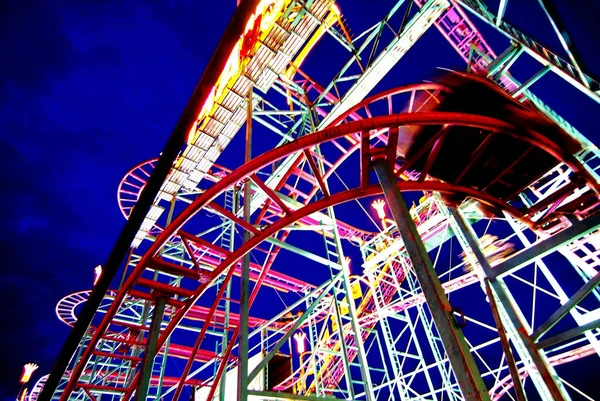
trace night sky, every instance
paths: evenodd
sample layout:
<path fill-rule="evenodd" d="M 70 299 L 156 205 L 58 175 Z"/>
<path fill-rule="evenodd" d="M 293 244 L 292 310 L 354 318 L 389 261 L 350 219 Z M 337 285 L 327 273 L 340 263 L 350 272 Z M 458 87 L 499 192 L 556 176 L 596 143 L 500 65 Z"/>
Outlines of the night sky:
<path fill-rule="evenodd" d="M 91 288 L 94 266 L 103 263 L 124 223 L 116 198 L 117 185 L 125 173 L 138 162 L 158 156 L 234 10 L 236 0 L 216 1 L 159 0 L 143 2 L 11 0 L 0 2 L 0 119 L 1 245 L 2 262 L 0 288 L 2 296 L 0 338 L 5 349 L 0 353 L 0 394 L 6 401 L 17 396 L 21 366 L 28 361 L 41 365 L 32 382 L 49 371 L 67 335 L 69 328 L 57 320 L 54 310 L 56 302 L 67 293 Z M 437 31 L 432 28 L 386 81 L 396 85 L 423 80 L 438 66 L 461 69 L 465 66 Z M 596 131 L 598 105 L 552 76 L 533 86 L 533 90 L 594 142 L 600 138 Z M 598 17 L 600 6 L 595 0 L 573 2 L 555 0 L 592 76 L 600 74 Z M 535 0 L 509 1 L 507 18 L 554 49 L 560 48 Z M 394 1 L 343 0 L 338 4 L 356 33 L 378 21 Z M 321 64 L 329 50 L 321 46 L 307 63 L 313 77 L 325 86 L 333 70 Z M 498 53 L 508 44 L 498 34 L 487 38 Z M 534 63 L 521 65 L 522 81 L 538 68 Z M 218 160 L 229 168 L 241 165 L 241 159 Z M 569 9 L 568 4 L 577 4 L 578 10 Z M 515 3 L 525 3 L 522 10 Z"/>

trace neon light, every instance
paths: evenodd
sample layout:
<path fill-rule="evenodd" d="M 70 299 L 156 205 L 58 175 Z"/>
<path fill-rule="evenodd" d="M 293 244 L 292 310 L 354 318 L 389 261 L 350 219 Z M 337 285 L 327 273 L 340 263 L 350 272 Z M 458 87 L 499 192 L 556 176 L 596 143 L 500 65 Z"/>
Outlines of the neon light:
<path fill-rule="evenodd" d="M 341 16 L 341 12 L 338 6 L 334 3 L 333 3 L 330 8 L 331 12 L 335 14 L 338 18 Z"/>
<path fill-rule="evenodd" d="M 188 134 L 188 144 L 194 143 L 196 137 L 196 133 L 202 126 L 205 117 L 209 115 L 215 103 L 223 96 L 228 85 L 242 74 L 246 63 L 252 55 L 252 53 L 261 37 L 272 28 L 282 13 L 285 3 L 289 0 L 264 0 L 259 3 L 255 12 L 248 21 L 243 34 L 234 47 L 222 72 L 203 105 L 196 122 Z"/>
<path fill-rule="evenodd" d="M 363 296 L 362 291 L 360 284 L 361 283 L 357 280 L 356 280 L 352 282 L 351 287 L 351 294 L 353 299 L 358 299 L 362 297 Z"/>
<path fill-rule="evenodd" d="M 22 393 L 20 399 L 19 397 L 19 401 L 25 401 L 28 393 L 28 389 L 26 388 L 25 388 Z"/>
<path fill-rule="evenodd" d="M 95 286 L 97 283 L 102 273 L 102 269 L 101 265 L 99 265 L 94 268 L 94 280 L 93 285 Z"/>
<path fill-rule="evenodd" d="M 296 349 L 298 353 L 299 354 L 303 354 L 306 350 L 306 346 L 305 342 L 306 338 L 306 334 L 302 331 L 299 331 L 293 335 L 293 337 L 296 342 Z"/>
<path fill-rule="evenodd" d="M 350 267 L 351 260 L 350 257 L 346 256 L 345 256 L 343 260 L 343 263 L 344 267 L 345 267 L 349 269 Z"/>
<path fill-rule="evenodd" d="M 262 3 L 265 3 L 266 5 L 264 9 L 261 13 L 262 14 L 261 29 L 263 31 L 270 29 L 276 22 L 280 16 L 286 2 L 285 0 L 277 0 L 273 1 L 266 1 L 261 3 L 258 8 L 260 10 Z"/>
<path fill-rule="evenodd" d="M 378 199 L 372 203 L 372 207 L 377 211 L 378 217 L 382 220 L 386 218 L 385 205 L 386 205 L 384 201 L 382 199 Z"/>
<path fill-rule="evenodd" d="M 30 380 L 31 376 L 36 369 L 38 369 L 39 366 L 33 363 L 28 363 L 23 366 L 23 371 L 20 379 L 20 383 L 24 384 L 28 382 Z"/>

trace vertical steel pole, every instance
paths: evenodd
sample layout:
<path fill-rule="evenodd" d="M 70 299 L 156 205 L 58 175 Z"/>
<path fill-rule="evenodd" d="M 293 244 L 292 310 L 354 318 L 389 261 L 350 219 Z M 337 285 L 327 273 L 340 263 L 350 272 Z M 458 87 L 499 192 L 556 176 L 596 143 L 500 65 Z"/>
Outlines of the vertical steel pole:
<path fill-rule="evenodd" d="M 461 390 L 466 400 L 490 400 L 488 392 L 461 330 L 457 325 L 448 299 L 443 289 L 421 238 L 411 217 L 407 206 L 398 187 L 387 161 L 382 159 L 375 161 L 374 166 L 388 205 L 398 228 L 429 308 Z"/>
<path fill-rule="evenodd" d="M 523 387 L 515 360 L 511 350 L 509 341 L 497 307 L 495 299 L 488 279 L 486 279 L 485 284 L 486 293 L 489 300 L 492 313 L 498 332 L 502 348 L 503 348 L 509 370 L 513 383 L 513 387 L 518 401 L 525 401 L 527 400 L 523 391 Z"/>
<path fill-rule="evenodd" d="M 154 360 L 157 352 L 156 348 L 163 318 L 166 301 L 166 296 L 159 295 L 156 300 L 148 341 L 142 369 L 140 373 L 140 377 L 136 399 L 138 401 L 145 401 L 148 394 L 153 368 Z"/>
<path fill-rule="evenodd" d="M 160 365 L 159 377 L 158 382 L 156 386 L 156 394 L 155 398 L 160 399 L 162 393 L 162 389 L 164 380 L 166 366 L 168 351 L 169 353 L 170 341 L 171 337 L 169 337 L 165 343 L 163 356 L 161 357 L 163 358 Z M 173 196 L 167 218 L 166 226 L 170 225 L 172 221 L 177 199 Z M 181 278 L 176 280 L 176 285 L 180 286 Z M 154 278 L 156 280 L 158 276 L 158 272 L 155 271 Z M 163 250 L 161 250 L 160 254 L 164 254 Z M 185 252 L 185 250 L 182 251 Z"/>
<path fill-rule="evenodd" d="M 354 334 L 355 340 L 355 345 L 360 367 L 363 383 L 366 401 L 374 401 L 377 400 L 373 391 L 373 386 L 370 374 L 368 362 L 361 332 L 361 327 L 358 321 L 358 317 L 355 304 L 352 298 L 351 284 L 349 279 L 350 273 L 348 265 L 342 262 L 342 267 L 343 273 L 342 278 L 342 282 L 349 308 L 351 329 Z M 335 216 L 333 222 L 335 228 L 334 234 L 340 250 L 342 249 L 337 232 L 337 226 Z M 333 208 L 330 209 L 333 216 Z M 346 358 L 348 354 L 344 354 L 344 358 Z M 351 361 L 347 361 L 349 367 Z"/>
<path fill-rule="evenodd" d="M 248 354 L 249 348 L 248 343 L 249 329 L 248 325 L 249 309 L 249 276 L 250 254 L 249 252 L 243 257 L 241 282 L 240 305 L 240 329 L 238 375 L 238 382 L 237 401 L 247 401 L 248 395 Z M 245 164 L 251 160 L 252 136 L 252 102 L 253 86 L 251 85 L 249 90 L 247 104 L 246 140 L 245 157 Z M 251 183 L 248 179 L 244 185 L 244 207 L 243 214 L 245 222 L 250 223 L 251 205 Z M 247 229 L 243 236 L 243 243 L 246 243 L 250 238 L 250 233 Z"/>
<path fill-rule="evenodd" d="M 520 353 L 522 359 L 530 359 L 542 380 L 536 380 L 536 374 L 531 374 L 534 383 L 541 397 L 546 400 L 560 401 L 570 399 L 565 389 L 556 379 L 556 375 L 553 368 L 547 364 L 542 354 L 527 332 L 514 307 L 505 285 L 502 279 L 494 277 L 492 269 L 480 248 L 474 232 L 471 226 L 467 224 L 457 209 L 449 206 L 449 210 L 456 223 L 456 227 L 460 232 L 458 234 L 462 235 L 466 240 L 477 261 L 481 267 L 484 273 L 489 279 L 489 283 L 492 291 L 489 292 L 499 300 L 500 311 L 504 312 L 506 320 L 509 326 L 512 325 L 516 333 L 512 339 L 517 346 L 520 341 L 525 352 Z"/>
<path fill-rule="evenodd" d="M 230 302 L 231 296 L 232 280 L 228 280 L 225 292 L 225 306 L 224 329 L 222 337 L 222 343 L 220 352 L 221 356 L 224 356 L 228 346 L 229 338 L 230 310 Z M 220 379 L 219 388 L 219 401 L 226 401 L 225 397 L 226 385 L 226 375 L 222 375 Z M 230 228 L 230 238 L 229 251 L 234 252 L 235 230 L 235 225 L 232 221 Z M 236 214 L 238 207 L 238 191 L 235 187 L 232 189 L 233 193 L 232 213 Z"/>
<path fill-rule="evenodd" d="M 127 276 L 128 269 L 134 249 L 135 248 L 131 247 L 126 258 L 126 262 L 125 262 L 121 279 L 119 284 L 118 289 L 121 289 L 125 280 Z"/>

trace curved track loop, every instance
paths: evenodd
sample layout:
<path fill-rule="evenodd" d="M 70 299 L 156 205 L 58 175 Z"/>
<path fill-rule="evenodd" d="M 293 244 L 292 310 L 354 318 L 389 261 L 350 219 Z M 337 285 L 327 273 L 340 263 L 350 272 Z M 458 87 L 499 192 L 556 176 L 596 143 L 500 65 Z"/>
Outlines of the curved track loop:
<path fill-rule="evenodd" d="M 121 211 L 124 217 L 128 219 L 134 206 L 137 202 L 142 191 L 155 167 L 158 158 L 154 158 L 143 162 L 137 165 L 127 172 L 119 184 L 117 195 L 117 200 Z M 215 164 L 205 177 L 206 180 L 214 183 L 232 171 L 219 165 Z"/>
<path fill-rule="evenodd" d="M 147 176 L 152 172 L 158 159 L 152 159 L 143 162 L 131 169 L 122 179 L 117 192 L 119 207 L 124 217 L 128 219 L 132 209 L 138 199 L 147 180 Z M 338 228 L 341 237 L 350 241 L 367 240 L 372 237 L 374 233 L 362 230 L 342 222 L 338 222 Z M 220 165 L 214 164 L 204 178 L 206 182 L 213 184 L 222 179 L 232 171 Z M 271 214 L 278 214 L 283 211 L 280 205 L 270 202 L 266 211 Z M 179 195 L 186 198 L 189 203 L 202 191 L 189 191 L 183 192 Z M 307 216 L 301 223 L 309 226 L 314 225 L 318 225 L 318 220 L 312 216 Z M 157 235 L 163 230 L 163 226 L 155 225 L 150 233 Z M 224 218 L 228 218 L 223 214 L 228 212 L 221 208 L 217 211 L 212 211 L 221 214 Z M 266 224 L 270 223 L 268 216 L 263 216 L 261 223 Z M 326 176 L 327 177 L 335 171 L 331 169 Z M 312 183 L 318 189 L 317 182 Z"/>
<path fill-rule="evenodd" d="M 92 290 L 86 290 L 70 294 L 61 299 L 57 304 L 56 311 L 59 320 L 69 326 L 73 326 L 77 320 L 76 309 L 81 305 L 86 302 Z M 208 321 L 209 315 L 209 309 L 203 306 L 195 305 L 190 310 L 185 318 L 189 320 L 204 322 Z M 212 318 L 209 323 L 218 326 L 224 325 L 225 316 L 223 311 L 217 311 Z M 267 321 L 264 319 L 249 317 L 249 327 L 256 327 L 264 325 Z M 229 325 L 235 327 L 239 324 L 239 315 L 230 311 L 229 321 Z M 110 290 L 106 298 L 107 304 L 111 304 L 117 294 L 117 290 Z M 131 303 L 135 304 L 139 304 L 141 300 L 128 297 Z M 273 326 L 279 326 L 276 322 Z M 102 313 L 104 311 L 98 310 Z"/>
<path fill-rule="evenodd" d="M 365 99 L 333 121 L 330 126 L 380 115 L 389 115 L 401 111 L 409 113 L 435 109 L 435 105 L 443 101 L 445 96 L 456 89 L 440 83 L 422 83 L 408 85 L 388 90 Z M 565 209 L 563 213 L 580 215 L 583 219 L 600 204 L 598 199 L 600 194 L 596 180 L 587 172 L 578 169 L 575 174 L 569 177 L 559 191 L 527 208 L 524 212 L 531 220 L 539 221 L 541 226 L 553 220 L 561 213 L 556 208 Z M 476 75 L 457 72 L 452 72 L 451 75 L 475 82 L 489 89 L 505 99 L 510 108 L 525 111 L 527 117 L 518 117 L 525 120 L 546 120 L 532 103 L 509 105 L 515 101 L 502 91 L 497 90 L 485 79 Z M 433 154 L 438 141 L 431 140 L 417 154 L 406 160 L 397 160 L 395 166 L 399 178 L 412 179 L 420 174 L 410 170 L 418 155 Z M 546 139 L 544 134 L 534 139 L 540 143 L 541 147 L 560 160 L 554 152 L 557 147 L 551 145 L 552 141 Z M 355 151 L 360 145 L 360 134 L 346 136 L 352 143 L 352 148 L 344 151 L 348 153 Z M 573 202 L 572 197 L 565 201 L 569 196 L 579 191 L 587 191 L 585 182 L 594 193 L 575 197 L 582 200 Z M 321 93 L 323 89 L 306 77 L 309 87 Z M 482 151 L 488 144 L 487 139 L 492 139 L 490 134 L 481 144 Z M 333 143 L 342 150 L 343 141 L 332 140 Z M 383 144 L 387 144 L 387 135 L 381 135 L 379 139 Z M 337 99 L 330 92 L 327 99 L 335 103 Z M 460 176 L 464 179 L 469 167 L 467 167 Z M 456 178 L 454 184 L 462 184 L 461 178 Z M 341 163 L 341 159 L 331 164 L 336 167 Z M 332 172 L 326 171 L 324 177 L 329 178 Z M 319 188 L 315 188 L 309 195 L 314 195 Z M 439 138 L 445 138 L 441 129 Z M 471 155 L 472 159 L 477 157 L 475 152 Z M 493 182 L 500 182 L 500 176 Z M 512 170 L 512 164 L 506 170 Z M 533 134 L 532 129 L 527 134 Z M 572 161 L 574 157 L 567 160 Z"/>
<path fill-rule="evenodd" d="M 48 374 L 43 376 L 35 383 L 35 384 L 32 388 L 28 396 L 27 397 L 27 401 L 37 401 L 38 397 L 44 386 L 49 375 Z"/>
<path fill-rule="evenodd" d="M 137 202 L 142 191 L 155 167 L 156 161 L 159 159 L 152 159 L 139 164 L 130 170 L 123 178 L 119 184 L 117 194 L 117 200 L 121 211 L 125 218 L 129 218 L 131 211 Z"/>
<path fill-rule="evenodd" d="M 581 175 L 596 190 L 595 183 L 575 158 L 537 132 L 524 132 L 511 124 L 488 117 L 457 113 L 437 112 L 406 113 L 369 118 L 338 125 L 311 134 L 259 156 L 216 183 L 199 196 L 164 230 L 150 247 L 130 275 L 101 322 L 75 368 L 61 399 L 66 400 L 71 392 L 78 386 L 77 382 L 101 337 L 110 327 L 119 324 L 112 320 L 127 294 L 133 295 L 134 285 L 136 295 L 148 300 L 155 299 L 157 289 L 172 296 L 166 302 L 172 309 L 169 322 L 159 336 L 158 349 L 162 347 L 172 332 L 212 282 L 234 265 L 245 255 L 266 239 L 301 219 L 326 208 L 351 200 L 381 194 L 381 188 L 377 185 L 371 185 L 362 173 L 359 187 L 332 194 L 321 183 L 318 173 L 314 173 L 314 181 L 318 183 L 323 197 L 315 202 L 314 197 L 308 197 L 308 203 L 295 210 L 285 210 L 279 215 L 274 215 L 272 224 L 258 228 L 247 225 L 239 219 L 233 220 L 241 229 L 251 231 L 251 239 L 226 257 L 203 282 L 198 282 L 196 275 L 186 268 L 175 270 L 160 261 L 160 250 L 168 241 L 178 237 L 190 243 L 197 241 L 180 231 L 192 217 L 205 208 L 215 208 L 214 200 L 227 189 L 246 179 L 254 179 L 257 172 L 289 155 L 296 154 L 308 158 L 313 157 L 312 148 L 318 145 L 353 136 L 362 138 L 359 147 L 364 172 L 373 155 L 386 154 L 395 156 L 397 150 L 376 145 L 383 143 L 385 136 L 390 130 L 404 125 L 419 126 L 435 126 L 452 125 L 479 128 L 483 133 L 500 132 L 544 149 L 559 162 L 564 162 L 577 174 Z M 475 189 L 434 181 L 426 180 L 422 182 L 402 182 L 398 184 L 402 191 L 432 191 L 451 194 L 459 193 L 506 211 L 535 228 L 536 224 L 524 217 L 523 213 L 501 200 Z M 161 269 L 182 276 L 181 289 L 141 277 L 145 273 L 151 273 Z M 128 388 L 121 391 L 131 394 L 135 387 L 135 382 Z M 283 199 L 271 198 L 276 204 L 284 204 Z M 151 292 L 145 292 L 139 288 L 149 288 Z M 271 197 L 278 196 L 272 192 Z"/>
<path fill-rule="evenodd" d="M 62 298 L 57 304 L 55 310 L 59 320 L 71 327 L 74 325 L 77 320 L 76 311 L 77 308 L 88 300 L 91 290 L 84 290 L 86 291 L 81 291 L 70 294 Z M 110 302 L 117 295 L 117 291 L 113 290 L 109 290 L 105 296 L 106 302 Z"/>

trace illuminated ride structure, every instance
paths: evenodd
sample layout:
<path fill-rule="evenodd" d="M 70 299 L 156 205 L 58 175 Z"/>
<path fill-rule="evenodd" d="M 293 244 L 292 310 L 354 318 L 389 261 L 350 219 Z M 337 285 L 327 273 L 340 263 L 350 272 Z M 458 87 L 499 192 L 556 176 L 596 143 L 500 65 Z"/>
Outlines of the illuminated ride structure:
<path fill-rule="evenodd" d="M 598 82 L 586 75 L 573 48 L 564 41 L 568 60 L 561 58 L 503 21 L 505 1 L 496 13 L 477 0 L 396 2 L 386 17 L 359 36 L 352 36 L 332 0 L 242 2 L 161 158 L 142 163 L 130 171 L 119 185 L 118 205 L 129 220 L 94 289 L 71 294 L 60 301 L 56 310 L 60 320 L 75 327 L 52 373 L 33 387 L 28 400 L 189 399 L 337 399 L 452 400 L 525 399 L 525 392 L 536 399 L 557 400 L 586 397 L 565 375 L 581 358 L 596 359 L 600 353 L 598 272 L 600 244 L 598 149 L 528 90 L 545 73 L 555 74 L 598 103 Z M 468 64 L 468 73 L 451 73 L 432 82 L 400 86 L 373 95 L 373 90 L 429 28 L 437 29 Z M 299 67 L 324 38 L 336 40 L 351 55 L 328 86 L 321 86 Z M 231 170 L 214 163 L 246 123 L 246 156 L 242 166 Z M 511 39 L 509 48 L 498 56 L 478 32 L 467 12 Z M 509 72 L 515 60 L 527 55 L 541 65 L 541 71 L 521 85 Z M 261 142 L 256 125 L 274 131 L 281 141 L 256 157 L 250 151 Z M 556 27 L 560 22 L 550 6 L 543 10 Z"/>

